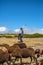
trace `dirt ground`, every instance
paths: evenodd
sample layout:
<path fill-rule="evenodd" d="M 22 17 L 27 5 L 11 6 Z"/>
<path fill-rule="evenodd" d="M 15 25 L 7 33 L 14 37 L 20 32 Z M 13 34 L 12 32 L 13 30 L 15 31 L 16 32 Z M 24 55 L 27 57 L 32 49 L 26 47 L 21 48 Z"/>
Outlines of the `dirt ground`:
<path fill-rule="evenodd" d="M 32 48 L 36 49 L 38 48 L 43 49 L 43 38 L 23 38 L 24 43 L 28 46 L 26 47 L 34 47 Z M 18 40 L 17 38 L 0 38 L 0 44 L 9 44 L 11 46 L 19 41 Z M 29 60 L 31 59 L 27 58 L 22 60 L 24 62 L 22 63 L 26 62 L 27 63 L 31 61 Z M 39 57 L 41 58 L 38 58 L 38 60 L 43 59 L 43 57 Z M 31 65 L 29 64 L 23 64 L 24 65 Z M 34 63 L 31 64 L 32 65 L 34 65 Z"/>

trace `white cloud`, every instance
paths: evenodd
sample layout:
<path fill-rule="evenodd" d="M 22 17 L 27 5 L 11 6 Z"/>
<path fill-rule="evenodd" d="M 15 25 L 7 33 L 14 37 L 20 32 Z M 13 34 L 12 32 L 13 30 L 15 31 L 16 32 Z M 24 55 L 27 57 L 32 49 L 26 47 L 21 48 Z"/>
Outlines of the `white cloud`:
<path fill-rule="evenodd" d="M 0 32 L 3 32 L 7 30 L 7 28 L 5 27 L 0 27 Z"/>
<path fill-rule="evenodd" d="M 8 29 L 7 28 L 2 26 L 1 28 L 0 26 L 0 33 L 4 34 L 2 33 L 8 33 Z"/>

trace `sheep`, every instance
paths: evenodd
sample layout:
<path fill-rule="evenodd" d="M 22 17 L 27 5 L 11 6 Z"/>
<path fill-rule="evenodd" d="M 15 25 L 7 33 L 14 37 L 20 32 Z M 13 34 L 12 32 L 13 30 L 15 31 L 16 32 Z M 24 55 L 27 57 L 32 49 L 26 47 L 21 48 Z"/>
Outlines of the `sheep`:
<path fill-rule="evenodd" d="M 40 55 L 42 56 L 43 54 L 43 50 L 41 49 L 36 49 L 35 52 L 36 55 L 37 53 L 37 58 L 41 56 Z"/>
<path fill-rule="evenodd" d="M 14 59 L 17 60 L 15 59 L 20 58 L 20 62 L 22 65 L 22 58 L 26 58 L 30 57 L 31 61 L 30 64 L 32 61 L 32 56 L 36 61 L 37 64 L 37 60 L 35 56 L 35 52 L 27 48 L 24 48 L 22 49 L 18 47 L 19 48 L 17 48 L 13 51 L 11 55 L 16 58 Z"/>
<path fill-rule="evenodd" d="M 4 62 L 7 62 L 9 64 L 8 62 L 10 57 L 9 56 L 8 50 L 4 47 L 1 48 L 0 46 L 0 65 L 2 62 L 2 65 L 3 65 Z"/>
<path fill-rule="evenodd" d="M 40 49 L 36 49 L 35 52 L 35 53 L 37 56 L 38 59 L 40 56 L 39 51 L 40 53 Z"/>
<path fill-rule="evenodd" d="M 34 59 L 34 61 L 35 59 L 37 64 L 37 60 L 35 56 L 35 51 L 33 49 L 27 48 L 23 48 L 22 51 L 23 52 L 22 57 L 30 57 L 31 61 L 30 64 L 32 61 L 32 56 Z"/>

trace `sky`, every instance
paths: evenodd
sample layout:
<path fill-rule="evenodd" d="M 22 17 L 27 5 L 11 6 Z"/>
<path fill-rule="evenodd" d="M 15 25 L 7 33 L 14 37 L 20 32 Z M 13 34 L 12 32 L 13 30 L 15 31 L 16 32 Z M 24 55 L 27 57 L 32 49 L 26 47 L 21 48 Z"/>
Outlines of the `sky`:
<path fill-rule="evenodd" d="M 39 32 L 43 33 L 43 0 L 0 0 L 0 31 L 2 32 L 3 31 L 7 31 L 5 30 L 9 31 L 7 30 L 14 31 L 18 31 L 19 28 L 22 27 L 28 32 L 25 33 L 29 32 L 28 33 L 33 33 L 34 31 L 34 33 L 38 32 L 41 33 Z M 31 32 L 30 31 L 31 29 Z"/>

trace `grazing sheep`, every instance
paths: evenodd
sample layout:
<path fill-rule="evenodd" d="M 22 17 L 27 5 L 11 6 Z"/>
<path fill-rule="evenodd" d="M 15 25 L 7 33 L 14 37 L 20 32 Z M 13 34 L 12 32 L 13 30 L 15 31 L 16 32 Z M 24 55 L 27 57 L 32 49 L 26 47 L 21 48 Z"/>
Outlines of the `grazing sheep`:
<path fill-rule="evenodd" d="M 20 58 L 20 62 L 22 65 L 22 58 L 26 58 L 30 57 L 31 61 L 30 64 L 32 61 L 32 56 L 36 61 L 37 64 L 37 60 L 35 56 L 35 52 L 27 48 L 20 49 L 19 47 L 17 48 L 13 51 L 11 55 L 16 58 L 15 60 L 18 58 Z"/>
<path fill-rule="evenodd" d="M 22 42 L 23 43 L 18 43 L 17 45 L 17 43 L 12 46 L 18 45 L 21 49 L 23 48 L 27 48 L 26 44 Z"/>
<path fill-rule="evenodd" d="M 22 53 L 22 57 L 26 58 L 24 57 L 30 57 L 32 63 L 32 56 L 36 62 L 37 64 L 37 60 L 35 56 L 35 51 L 33 49 L 27 48 L 23 48 L 22 51 L 23 55 Z"/>
<path fill-rule="evenodd" d="M 40 49 L 36 49 L 35 52 L 35 53 L 37 56 L 38 59 L 40 56 L 39 51 L 40 53 Z"/>
<path fill-rule="evenodd" d="M 2 63 L 7 62 L 8 64 L 9 59 L 9 55 L 8 51 L 5 47 L 1 48 L 0 46 L 0 65 L 1 63 L 4 64 Z"/>
<path fill-rule="evenodd" d="M 0 44 L 0 49 L 1 49 L 6 52 L 7 50 L 9 54 L 9 59 L 11 62 L 11 57 L 9 51 L 10 46 L 7 44 L 2 44 L 1 46 Z"/>
<path fill-rule="evenodd" d="M 36 55 L 37 53 L 37 58 L 43 55 L 43 50 L 39 49 L 36 49 L 35 52 Z"/>

